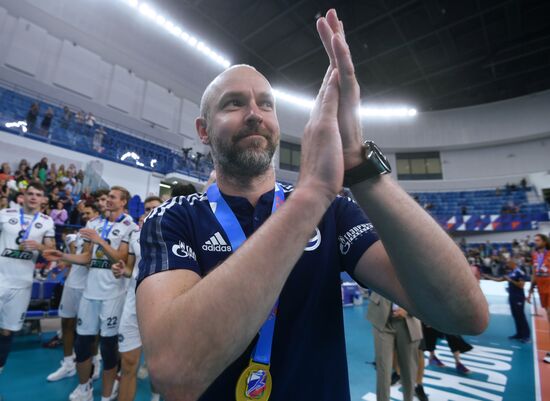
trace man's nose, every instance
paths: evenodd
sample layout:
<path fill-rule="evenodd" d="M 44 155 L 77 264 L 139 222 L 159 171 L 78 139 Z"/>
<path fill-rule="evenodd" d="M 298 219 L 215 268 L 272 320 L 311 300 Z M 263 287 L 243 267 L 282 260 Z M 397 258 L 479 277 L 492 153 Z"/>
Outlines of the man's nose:
<path fill-rule="evenodd" d="M 263 121 L 263 115 L 261 109 L 257 106 L 255 102 L 251 102 L 250 107 L 249 105 L 245 119 L 245 120 L 248 125 L 258 125 L 262 123 Z"/>

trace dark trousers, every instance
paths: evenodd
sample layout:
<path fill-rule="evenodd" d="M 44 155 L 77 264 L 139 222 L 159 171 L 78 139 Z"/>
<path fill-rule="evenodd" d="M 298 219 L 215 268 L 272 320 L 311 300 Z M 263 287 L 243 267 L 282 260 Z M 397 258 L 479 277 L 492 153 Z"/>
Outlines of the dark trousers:
<path fill-rule="evenodd" d="M 524 309 L 525 300 L 524 296 L 510 296 L 509 300 L 511 311 L 514 321 L 516 328 L 516 335 L 520 338 L 530 338 L 530 329 L 526 317 Z"/>
<path fill-rule="evenodd" d="M 445 338 L 447 341 L 450 349 L 453 354 L 458 351 L 458 352 L 463 353 L 470 351 L 473 347 L 464 340 L 461 336 L 453 335 L 442 333 L 432 327 L 426 326 L 423 322 L 422 324 L 423 333 L 424 339 L 425 351 L 434 351 L 436 347 L 436 343 L 438 338 Z"/>

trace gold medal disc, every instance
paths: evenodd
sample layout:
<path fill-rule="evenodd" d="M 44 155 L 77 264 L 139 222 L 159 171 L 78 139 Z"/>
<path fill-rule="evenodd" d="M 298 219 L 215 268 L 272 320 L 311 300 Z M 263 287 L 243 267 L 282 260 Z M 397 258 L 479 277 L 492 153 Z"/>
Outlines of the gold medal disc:
<path fill-rule="evenodd" d="M 19 250 L 24 251 L 25 250 L 25 246 L 22 244 L 19 245 Z"/>
<path fill-rule="evenodd" d="M 96 257 L 99 258 L 103 258 L 104 254 L 103 250 L 100 248 L 98 248 L 95 253 Z"/>
<path fill-rule="evenodd" d="M 267 401 L 270 396 L 272 388 L 272 380 L 268 365 L 261 364 L 250 361 L 249 365 L 241 374 L 237 383 L 235 396 L 237 401 L 258 400 L 263 401 Z"/>

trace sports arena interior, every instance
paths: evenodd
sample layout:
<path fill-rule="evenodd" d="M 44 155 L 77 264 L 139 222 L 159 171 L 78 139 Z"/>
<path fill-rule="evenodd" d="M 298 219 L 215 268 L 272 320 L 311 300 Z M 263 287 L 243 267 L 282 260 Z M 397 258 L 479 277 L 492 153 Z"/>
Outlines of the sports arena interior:
<path fill-rule="evenodd" d="M 546 0 L 91 0 L 0 0 L 0 214 L 0 280 L 0 330 L 12 331 L 10 343 L 0 337 L 0 401 L 201 399 L 157 392 L 146 363 L 147 353 L 137 356 L 135 392 L 119 391 L 124 355 L 116 351 L 116 377 L 106 397 L 100 372 L 112 361 L 100 357 L 107 345 L 93 358 L 93 380 L 85 391 L 76 366 L 84 361 L 65 352 L 60 305 L 71 264 L 45 256 L 34 247 L 31 260 L 20 260 L 16 263 L 34 263 L 30 302 L 19 323 L 7 326 L 14 312 L 8 270 L 14 259 L 7 244 L 8 226 L 21 224 L 19 239 L 27 240 L 38 213 L 27 230 L 23 214 L 29 192 L 38 180 L 44 196 L 38 211 L 56 226 L 50 240 L 60 252 L 69 253 L 68 240 L 91 222 L 83 216 L 85 207 L 96 204 L 101 190 L 130 192 L 123 209 L 132 228 L 150 211 L 147 202 L 155 197 L 169 205 L 175 193 L 197 199 L 215 179 L 215 153 L 197 134 L 203 92 L 216 76 L 235 65 L 248 64 L 264 75 L 273 87 L 281 138 L 273 159 L 277 182 L 285 186 L 299 183 L 302 139 L 329 61 L 315 25 L 334 7 L 343 25 L 361 95 L 360 117 L 363 140 L 373 140 L 392 166 L 390 176 L 442 227 L 462 251 L 489 305 L 489 325 L 480 335 L 458 337 L 436 332 L 434 350 L 427 345 L 426 326 L 415 366 L 414 400 L 550 401 L 550 327 L 541 283 L 533 286 L 533 278 L 550 268 L 550 256 L 545 263 L 550 231 L 550 3 Z M 385 399 L 381 394 L 381 361 L 369 312 L 374 292 L 342 270 L 341 292 L 349 391 L 340 398 L 281 398 L 274 389 L 272 400 L 406 400 L 404 367 L 394 361 Z M 218 233 L 205 242 L 215 251 L 227 245 L 227 238 Z M 342 247 L 365 233 L 358 231 L 333 240 Z M 78 349 L 81 333 L 72 325 L 70 337 Z M 307 246 L 314 249 L 323 239 L 318 230 Z M 456 353 L 450 343 L 458 338 L 467 347 Z M 317 366 L 291 367 L 296 376 Z M 321 385 L 305 380 L 300 385 L 306 389 Z M 275 241 L 271 253 L 286 252 Z M 343 188 L 343 197 L 352 197 L 354 192 Z M 400 359 L 396 348 L 389 361 Z M 252 395 L 237 399 L 268 399 Z M 181 244 L 180 252 L 194 253 Z"/>

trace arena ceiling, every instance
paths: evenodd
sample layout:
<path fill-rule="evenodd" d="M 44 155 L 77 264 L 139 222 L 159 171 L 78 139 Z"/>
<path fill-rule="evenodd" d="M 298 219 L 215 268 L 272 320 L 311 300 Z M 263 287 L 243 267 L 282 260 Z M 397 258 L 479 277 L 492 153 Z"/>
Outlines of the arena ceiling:
<path fill-rule="evenodd" d="M 467 106 L 510 98 L 550 89 L 550 0 L 269 0 L 154 0 L 153 4 L 169 14 L 187 28 L 227 55 L 233 63 L 247 63 L 255 66 L 276 85 L 289 90 L 313 96 L 319 87 L 327 62 L 315 29 L 315 20 L 330 7 L 335 7 L 344 23 L 356 67 L 363 100 L 367 102 L 405 102 L 425 111 Z"/>

